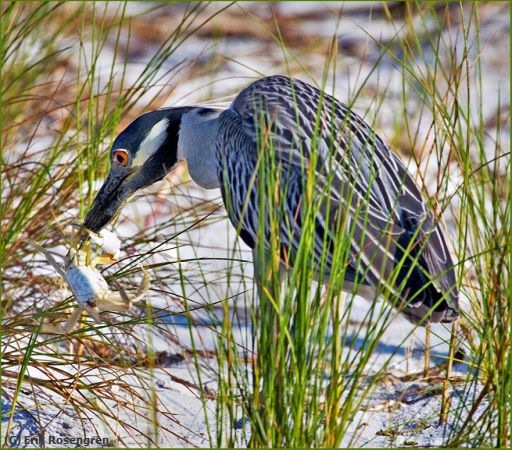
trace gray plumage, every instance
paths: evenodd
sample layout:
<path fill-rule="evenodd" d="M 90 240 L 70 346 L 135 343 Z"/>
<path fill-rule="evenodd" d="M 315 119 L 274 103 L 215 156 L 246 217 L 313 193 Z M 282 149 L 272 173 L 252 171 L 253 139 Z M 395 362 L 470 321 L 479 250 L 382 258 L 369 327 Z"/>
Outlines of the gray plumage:
<path fill-rule="evenodd" d="M 152 123 L 148 116 L 144 120 L 144 132 L 135 120 L 117 139 L 128 152 L 132 161 L 143 161 L 142 168 L 132 177 L 146 178 L 152 182 L 163 177 L 181 160 L 187 161 L 191 176 L 201 187 L 220 188 L 231 221 L 244 241 L 253 249 L 258 242 L 270 250 L 271 245 L 270 220 L 267 213 L 259 210 L 260 183 L 256 179 L 269 146 L 282 184 L 280 204 L 283 210 L 280 238 L 283 262 L 290 263 L 299 246 L 305 209 L 305 181 L 308 168 L 314 170 L 316 205 L 314 253 L 318 263 L 323 253 L 327 258 L 324 278 L 339 269 L 339 263 L 332 258 L 339 234 L 337 227 L 346 220 L 345 232 L 350 244 L 348 263 L 344 273 L 347 287 L 356 282 L 366 293 L 383 286 L 392 293 L 399 293 L 402 312 L 415 323 L 428 314 L 428 320 L 435 322 L 452 322 L 458 318 L 458 294 L 453 266 L 442 229 L 426 206 L 419 190 L 399 159 L 361 118 L 336 99 L 303 82 L 282 76 L 273 76 L 258 80 L 240 92 L 230 107 L 223 111 L 200 107 L 170 108 L 140 116 L 156 115 Z M 101 191 L 85 221 L 85 227 L 96 230 L 104 226 L 120 206 L 119 200 L 106 216 L 106 201 Z M 147 124 L 161 122 L 163 116 L 167 119 L 164 151 L 139 147 L 148 135 Z M 122 191 L 131 193 L 141 187 L 139 182 L 135 187 L 124 186 Z M 153 142 L 163 140 L 155 130 Z M 261 235 L 259 220 L 265 221 Z M 396 281 L 389 281 L 395 270 Z M 110 177 L 114 177 L 114 161 Z M 120 146 L 115 143 L 112 152 Z"/>
<path fill-rule="evenodd" d="M 282 172 L 281 181 L 286 187 L 288 217 L 280 238 L 291 255 L 298 249 L 301 232 L 301 211 L 305 176 L 314 144 L 316 148 L 316 191 L 322 203 L 319 211 L 315 254 L 319 260 L 326 247 L 325 236 L 335 239 L 338 233 L 333 228 L 343 221 L 338 215 L 348 214 L 351 224 L 344 229 L 352 232 L 349 266 L 345 273 L 346 280 L 375 288 L 389 278 L 396 265 L 403 259 L 402 268 L 396 276 L 395 286 L 388 286 L 393 291 L 401 284 L 403 311 L 413 321 L 421 319 L 432 308 L 429 320 L 450 322 L 457 318 L 458 295 L 452 263 L 442 230 L 426 207 L 420 192 L 400 161 L 364 121 L 339 101 L 303 82 L 280 76 L 274 76 L 257 81 L 242 91 L 236 98 L 231 107 L 220 115 L 217 142 L 219 180 L 230 218 L 246 243 L 253 248 L 257 239 L 265 239 L 271 234 L 268 230 L 263 237 L 258 235 L 258 182 L 248 187 L 248 181 L 256 170 L 259 153 L 265 146 L 262 135 L 272 142 L 273 152 L 278 159 Z M 336 263 L 327 254 L 327 275 L 336 268 Z M 329 199 L 325 198 L 327 184 Z"/>

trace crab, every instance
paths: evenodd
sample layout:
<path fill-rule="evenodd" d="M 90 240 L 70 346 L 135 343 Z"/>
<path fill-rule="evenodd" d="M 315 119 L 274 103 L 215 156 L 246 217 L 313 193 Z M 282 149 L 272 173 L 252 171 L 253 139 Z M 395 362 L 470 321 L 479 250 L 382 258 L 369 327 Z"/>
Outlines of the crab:
<path fill-rule="evenodd" d="M 49 262 L 64 280 L 75 297 L 78 307 L 63 326 L 59 327 L 44 323 L 41 330 L 46 333 L 59 334 L 69 333 L 74 327 L 83 311 L 88 312 L 98 324 L 103 322 L 100 313 L 105 312 L 122 312 L 129 311 L 134 303 L 140 301 L 146 294 L 150 286 L 149 274 L 142 267 L 143 279 L 133 296 L 129 297 L 119 284 L 119 291 L 110 290 L 108 283 L 96 267 L 97 265 L 114 263 L 119 254 L 120 246 L 120 240 L 112 233 L 104 230 L 98 234 L 85 230 L 86 238 L 83 232 L 79 233 L 80 240 L 75 239 L 65 258 L 64 265 L 58 263 L 54 257 L 45 249 L 38 246 Z M 90 259 L 85 249 L 90 241 L 94 242 L 97 246 L 103 250 L 103 254 Z"/>

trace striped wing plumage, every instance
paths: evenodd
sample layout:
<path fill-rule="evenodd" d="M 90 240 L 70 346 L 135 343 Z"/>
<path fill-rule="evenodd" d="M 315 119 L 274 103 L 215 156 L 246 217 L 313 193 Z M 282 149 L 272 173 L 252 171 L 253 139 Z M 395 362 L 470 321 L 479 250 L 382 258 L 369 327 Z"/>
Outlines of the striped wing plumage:
<path fill-rule="evenodd" d="M 281 231 L 281 239 L 288 255 L 297 250 L 301 233 L 301 215 L 306 170 L 314 164 L 316 190 L 321 202 L 316 220 L 315 253 L 318 257 L 325 250 L 326 240 L 338 235 L 334 230 L 344 219 L 346 233 L 350 233 L 350 262 L 345 273 L 345 280 L 375 287 L 385 284 L 393 292 L 399 290 L 404 313 L 413 321 L 418 321 L 428 313 L 431 321 L 451 322 L 457 318 L 458 296 L 452 262 L 441 228 L 427 208 L 419 190 L 399 159 L 361 118 L 336 99 L 305 83 L 282 76 L 273 76 L 256 81 L 239 94 L 229 109 L 221 113 L 217 143 L 219 177 L 224 200 L 231 220 L 246 243 L 253 248 L 258 237 L 258 187 L 254 181 L 261 149 L 265 147 L 265 140 L 271 139 L 275 157 L 284 179 L 283 201 L 287 212 Z M 331 254 L 327 255 L 327 273 L 337 268 Z M 386 282 L 394 272 L 392 286 Z"/>

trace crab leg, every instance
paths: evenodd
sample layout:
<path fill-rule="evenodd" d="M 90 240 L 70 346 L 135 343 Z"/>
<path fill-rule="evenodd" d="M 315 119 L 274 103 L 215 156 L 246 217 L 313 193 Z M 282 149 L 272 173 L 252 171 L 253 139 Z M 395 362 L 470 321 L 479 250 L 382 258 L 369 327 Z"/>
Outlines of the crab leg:
<path fill-rule="evenodd" d="M 82 309 L 80 308 L 76 308 L 72 313 L 66 322 L 63 327 L 63 329 L 66 333 L 70 333 L 79 320 L 80 317 L 82 313 Z"/>
<path fill-rule="evenodd" d="M 43 323 L 40 328 L 39 332 L 43 334 L 50 334 L 63 335 L 68 334 L 71 332 L 78 321 L 82 312 L 82 308 L 76 308 L 72 313 L 64 325 L 55 326 L 47 323 Z"/>
<path fill-rule="evenodd" d="M 95 306 L 101 311 L 117 312 L 124 311 L 128 311 L 130 308 L 130 302 L 124 301 L 124 299 L 120 292 L 112 292 L 111 294 L 107 295 L 102 298 L 97 298 L 95 301 Z"/>
<path fill-rule="evenodd" d="M 96 323 L 102 323 L 103 321 L 98 313 L 93 307 L 83 305 L 81 308 L 89 313 L 89 315 L 93 318 Z"/>
<path fill-rule="evenodd" d="M 68 330 L 63 326 L 55 326 L 50 324 L 44 323 L 43 323 L 39 329 L 39 333 L 44 334 L 48 334 L 63 335 L 67 334 L 67 333 L 72 330 Z"/>
<path fill-rule="evenodd" d="M 96 300 L 96 306 L 101 310 L 107 310 L 112 312 L 127 311 L 133 303 L 141 300 L 150 288 L 150 279 L 149 274 L 142 266 L 143 278 L 136 291 L 134 297 L 130 299 L 123 288 L 117 281 L 113 280 L 113 282 L 119 290 Z"/>
<path fill-rule="evenodd" d="M 143 278 L 141 281 L 133 299 L 131 299 L 131 303 L 136 302 L 142 299 L 149 290 L 150 288 L 150 278 L 149 274 L 146 269 L 142 266 L 141 267 L 141 268 L 143 272 Z"/>
<path fill-rule="evenodd" d="M 31 241 L 32 244 L 40 251 L 44 254 L 48 261 L 54 268 L 59 274 L 61 277 L 65 278 L 65 273 L 62 267 L 48 251 L 35 242 Z"/>

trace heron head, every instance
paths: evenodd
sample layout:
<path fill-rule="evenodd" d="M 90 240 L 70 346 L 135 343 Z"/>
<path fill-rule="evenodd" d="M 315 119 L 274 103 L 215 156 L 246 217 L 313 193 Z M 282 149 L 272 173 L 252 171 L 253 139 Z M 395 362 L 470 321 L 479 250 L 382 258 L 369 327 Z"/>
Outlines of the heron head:
<path fill-rule="evenodd" d="M 110 163 L 110 171 L 85 218 L 83 226 L 93 232 L 97 232 L 107 225 L 129 197 L 135 192 L 160 180 L 175 167 L 178 161 L 177 153 L 178 137 L 181 118 L 191 108 L 185 107 L 179 108 L 169 108 L 148 112 L 138 117 L 123 131 L 118 135 L 114 142 L 109 155 Z"/>

